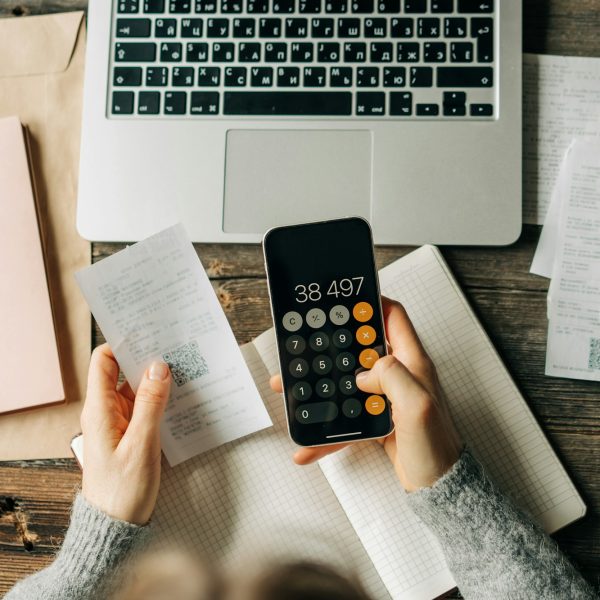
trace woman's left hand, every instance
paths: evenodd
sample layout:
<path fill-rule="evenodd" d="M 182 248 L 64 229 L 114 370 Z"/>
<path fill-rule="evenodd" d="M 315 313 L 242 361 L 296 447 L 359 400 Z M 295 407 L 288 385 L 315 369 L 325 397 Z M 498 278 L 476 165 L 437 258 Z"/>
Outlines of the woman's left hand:
<path fill-rule="evenodd" d="M 112 517 L 138 525 L 144 525 L 149 521 L 156 502 L 160 481 L 161 448 L 160 439 L 160 424 L 169 395 L 171 380 L 168 365 L 160 362 L 153 363 L 145 374 L 135 395 L 128 383 L 118 386 L 119 366 L 109 346 L 105 344 L 94 349 L 89 368 L 87 395 L 81 419 L 84 444 L 83 494 L 87 501 Z"/>

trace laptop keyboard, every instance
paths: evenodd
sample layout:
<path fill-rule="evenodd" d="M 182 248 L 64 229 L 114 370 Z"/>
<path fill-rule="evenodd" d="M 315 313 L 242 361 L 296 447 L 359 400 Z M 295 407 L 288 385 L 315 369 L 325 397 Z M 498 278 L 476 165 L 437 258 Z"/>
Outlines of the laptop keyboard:
<path fill-rule="evenodd" d="M 495 70 L 498 33 L 493 0 L 115 0 L 114 9 L 112 51 L 107 112 L 111 118 L 223 118 L 240 117 L 374 118 L 450 120 L 463 119 L 494 119 L 496 97 Z"/>

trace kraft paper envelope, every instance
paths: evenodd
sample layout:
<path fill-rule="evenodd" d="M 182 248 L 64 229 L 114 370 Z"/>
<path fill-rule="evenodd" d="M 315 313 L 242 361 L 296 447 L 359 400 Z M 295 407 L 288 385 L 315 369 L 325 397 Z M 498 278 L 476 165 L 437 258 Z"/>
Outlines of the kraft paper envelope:
<path fill-rule="evenodd" d="M 91 263 L 90 245 L 76 233 L 75 217 L 85 43 L 85 27 L 82 11 L 41 16 L 0 19 L 0 116 L 17 116 L 28 129 L 32 163 L 39 204 L 40 223 L 46 254 L 46 265 L 53 309 L 66 397 L 66 404 L 7 415 L 0 415 L 0 460 L 70 457 L 70 438 L 80 430 L 79 419 L 84 397 L 91 345 L 91 325 L 89 311 L 72 274 Z M 32 365 L 31 376 L 44 365 Z M 0 239 L 0 252 L 10 252 L 9 248 L 3 248 Z"/>

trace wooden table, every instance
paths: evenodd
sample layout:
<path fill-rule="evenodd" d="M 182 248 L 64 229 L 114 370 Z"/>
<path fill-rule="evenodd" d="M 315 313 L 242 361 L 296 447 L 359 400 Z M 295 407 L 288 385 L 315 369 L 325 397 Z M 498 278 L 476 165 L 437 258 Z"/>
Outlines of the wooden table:
<path fill-rule="evenodd" d="M 597 586 L 600 575 L 600 389 L 597 383 L 545 377 L 544 372 L 547 280 L 529 274 L 528 270 L 539 235 L 539 227 L 527 226 L 517 243 L 505 248 L 443 248 L 444 254 L 487 331 L 588 505 L 588 516 L 555 535 L 560 547 L 577 562 L 588 579 Z M 9 589 L 16 580 L 48 564 L 61 541 L 68 523 L 70 504 L 80 480 L 80 473 L 73 459 L 0 463 L 0 594 Z M 197 248 L 240 343 L 246 342 L 271 325 L 261 252 L 258 246 L 199 244 Z M 600 0 L 525 0 L 524 47 L 526 51 L 573 55 L 600 56 Z M 3 0 L 0 4 L 0 16 L 7 17 L 85 8 L 87 0 Z M 380 268 L 407 252 L 409 248 L 381 247 L 376 250 Z M 123 245 L 96 243 L 92 246 L 95 261 L 120 249 Z M 95 343 L 101 343 L 101 334 L 95 332 Z"/>

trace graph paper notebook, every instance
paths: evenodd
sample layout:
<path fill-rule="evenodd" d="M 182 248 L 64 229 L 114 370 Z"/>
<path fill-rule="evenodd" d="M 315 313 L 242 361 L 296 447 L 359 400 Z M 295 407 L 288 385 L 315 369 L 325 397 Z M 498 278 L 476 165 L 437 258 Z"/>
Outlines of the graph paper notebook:
<path fill-rule="evenodd" d="M 272 428 L 213 450 L 172 469 L 165 467 L 159 501 L 154 519 L 162 538 L 173 538 L 177 544 L 186 543 L 238 573 L 241 564 L 263 564 L 272 557 L 300 557 L 325 560 L 358 573 L 374 598 L 427 599 L 436 597 L 455 586 L 437 541 L 407 508 L 404 493 L 378 444 L 354 446 L 303 469 L 292 464 L 293 443 L 289 440 L 281 396 L 270 392 L 267 379 L 278 370 L 274 335 L 270 329 L 242 349 L 274 424 Z M 551 533 L 586 514 L 585 506 L 455 282 L 438 249 L 426 245 L 380 271 L 382 293 L 404 304 L 437 368 L 457 425 L 464 437 L 496 482 Z"/>

